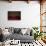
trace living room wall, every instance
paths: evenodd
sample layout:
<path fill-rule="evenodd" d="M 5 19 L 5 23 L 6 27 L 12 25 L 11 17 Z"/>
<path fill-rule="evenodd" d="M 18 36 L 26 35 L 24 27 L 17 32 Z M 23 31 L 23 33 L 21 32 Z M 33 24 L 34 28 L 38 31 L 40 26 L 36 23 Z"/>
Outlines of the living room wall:
<path fill-rule="evenodd" d="M 11 3 L 4 1 L 5 2 L 1 1 L 0 2 L 0 27 L 4 28 L 5 27 L 15 27 L 19 28 L 17 27 L 21 28 L 25 28 L 29 27 L 30 28 L 34 26 L 40 26 L 40 4 L 36 1 L 32 1 L 28 3 L 30 4 L 27 4 L 27 3 L 23 1 L 24 2 L 18 1 L 19 2 L 15 1 L 14 3 L 14 1 Z M 21 20 L 17 21 L 16 20 L 12 21 L 9 21 L 7 17 L 8 17 L 8 11 L 21 11 Z"/>

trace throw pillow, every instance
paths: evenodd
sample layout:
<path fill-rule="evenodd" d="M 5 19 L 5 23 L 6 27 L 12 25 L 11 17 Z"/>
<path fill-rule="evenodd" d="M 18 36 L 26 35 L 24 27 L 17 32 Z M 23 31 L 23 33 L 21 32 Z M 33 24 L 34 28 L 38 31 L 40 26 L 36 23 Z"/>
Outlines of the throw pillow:
<path fill-rule="evenodd" d="M 19 28 L 15 28 L 14 31 L 14 33 L 18 33 L 22 30 Z"/>

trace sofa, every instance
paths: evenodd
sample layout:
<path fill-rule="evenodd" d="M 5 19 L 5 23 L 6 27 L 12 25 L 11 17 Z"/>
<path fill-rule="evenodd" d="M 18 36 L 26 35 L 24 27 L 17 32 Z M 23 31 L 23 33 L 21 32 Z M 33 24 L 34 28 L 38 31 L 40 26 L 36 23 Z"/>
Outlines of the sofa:
<path fill-rule="evenodd" d="M 16 40 L 20 40 L 21 43 L 30 43 L 34 41 L 34 38 L 32 34 L 32 30 L 28 28 L 16 28 L 10 27 L 8 30 L 9 33 L 10 31 L 10 35 L 6 36 L 4 36 L 4 40 L 10 39 L 11 40 L 15 39 Z"/>

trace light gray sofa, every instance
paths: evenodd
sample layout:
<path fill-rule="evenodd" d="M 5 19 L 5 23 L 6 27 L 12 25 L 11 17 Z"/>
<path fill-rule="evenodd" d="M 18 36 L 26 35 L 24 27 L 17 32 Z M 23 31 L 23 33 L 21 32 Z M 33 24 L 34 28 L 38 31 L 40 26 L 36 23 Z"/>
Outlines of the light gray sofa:
<path fill-rule="evenodd" d="M 31 35 L 31 36 L 27 34 L 24 34 L 24 36 L 21 32 L 21 28 L 13 28 L 16 29 L 12 31 L 10 27 L 10 30 L 9 30 L 11 34 L 8 36 L 4 36 L 4 40 L 10 39 L 11 40 L 15 39 L 16 40 L 20 40 L 21 43 L 29 43 L 34 41 L 34 37 Z M 29 33 L 32 34 L 32 32 Z"/>

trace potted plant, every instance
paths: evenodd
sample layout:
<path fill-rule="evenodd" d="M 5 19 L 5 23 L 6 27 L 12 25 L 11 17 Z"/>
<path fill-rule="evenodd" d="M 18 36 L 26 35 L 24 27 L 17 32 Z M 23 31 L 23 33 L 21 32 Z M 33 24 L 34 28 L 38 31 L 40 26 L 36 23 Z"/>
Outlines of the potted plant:
<path fill-rule="evenodd" d="M 35 32 L 34 35 L 34 39 L 35 41 L 38 37 L 41 38 L 42 34 L 42 32 L 39 32 L 38 28 L 39 29 L 38 27 L 32 27 Z"/>

